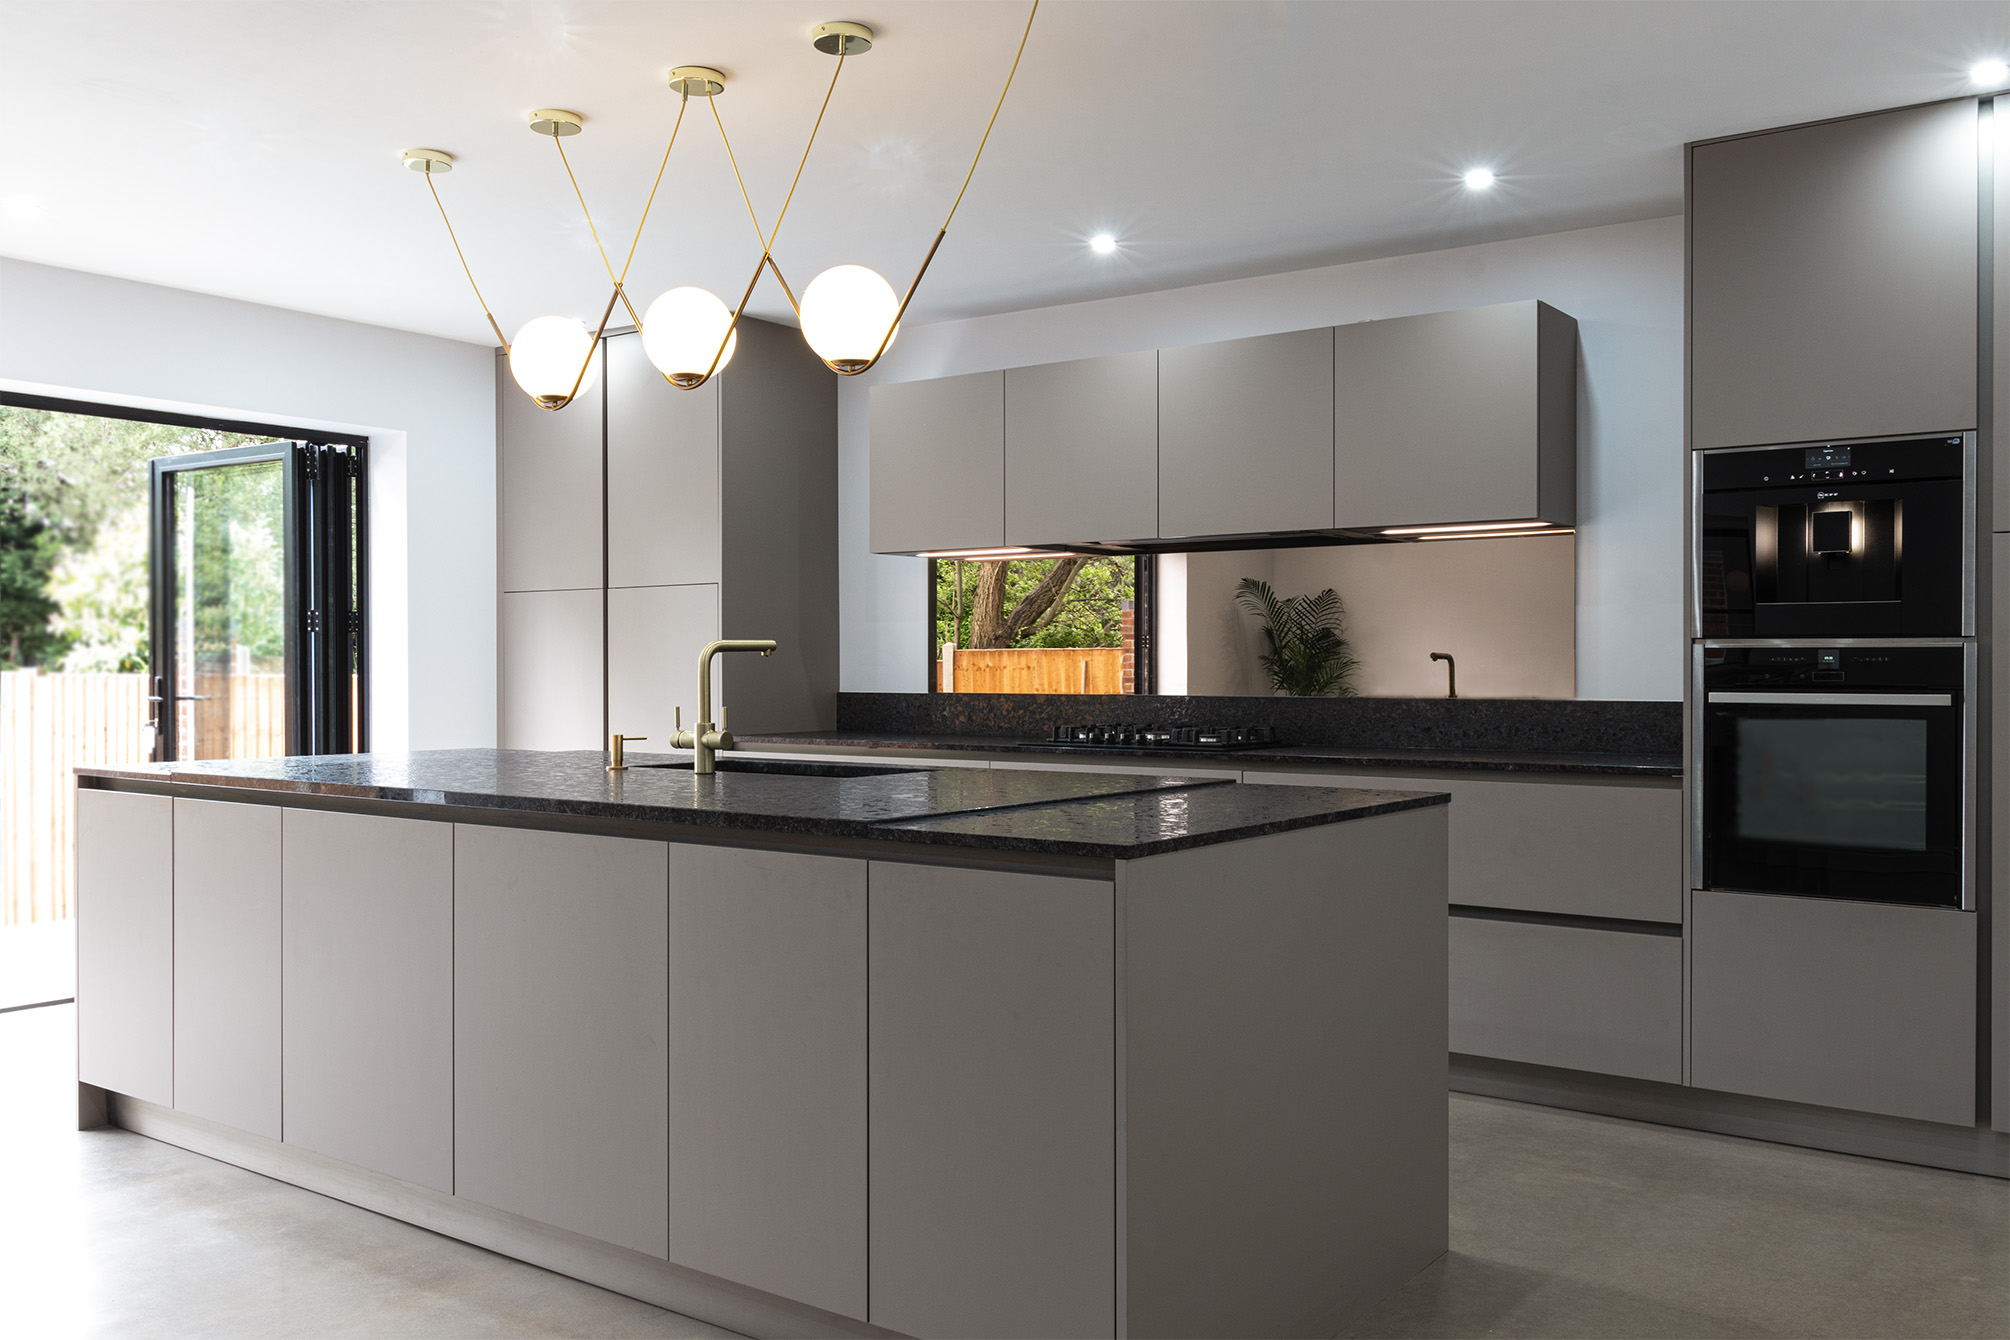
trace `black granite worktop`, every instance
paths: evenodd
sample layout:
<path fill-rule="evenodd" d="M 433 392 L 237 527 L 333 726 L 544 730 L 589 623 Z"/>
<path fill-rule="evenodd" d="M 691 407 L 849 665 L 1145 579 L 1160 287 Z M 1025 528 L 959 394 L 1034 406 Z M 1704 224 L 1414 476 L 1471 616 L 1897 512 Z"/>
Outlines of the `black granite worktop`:
<path fill-rule="evenodd" d="M 741 744 L 774 750 L 839 748 L 851 750 L 974 752 L 1032 756 L 1093 766 L 1098 758 L 1113 760 L 1164 759 L 1169 766 L 1203 761 L 1225 767 L 1368 768 L 1563 773 L 1645 777 L 1679 777 L 1683 769 L 1679 753 L 1642 753 L 1485 750 L 1313 745 L 1234 750 L 1100 747 L 1091 749 L 1056 746 L 1007 737 L 832 731 L 738 736 Z"/>
<path fill-rule="evenodd" d="M 810 777 L 726 771 L 707 776 L 647 764 L 688 762 L 688 754 L 631 754 L 627 772 L 609 773 L 602 753 L 472 749 L 77 768 L 80 779 L 211 787 L 482 810 L 1116 859 L 1137 857 L 1443 803 L 1442 793 L 1238 785 L 1217 778 L 955 768 L 900 768 L 869 776 Z"/>

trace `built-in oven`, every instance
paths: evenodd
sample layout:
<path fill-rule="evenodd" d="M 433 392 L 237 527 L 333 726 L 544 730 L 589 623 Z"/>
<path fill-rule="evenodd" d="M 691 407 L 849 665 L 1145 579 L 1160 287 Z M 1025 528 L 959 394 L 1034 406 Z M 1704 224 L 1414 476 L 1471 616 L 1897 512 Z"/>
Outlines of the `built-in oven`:
<path fill-rule="evenodd" d="M 1694 861 L 1700 888 L 1973 909 L 1975 763 L 1970 748 L 1977 654 L 1971 643 L 1885 645 L 1843 642 L 1831 645 L 1696 645 L 1691 763 L 1696 780 Z"/>
<path fill-rule="evenodd" d="M 1702 638 L 1925 638 L 1973 636 L 1975 629 L 1974 516 L 1975 441 L 1970 434 L 1698 452 L 1695 504 L 1694 632 Z"/>

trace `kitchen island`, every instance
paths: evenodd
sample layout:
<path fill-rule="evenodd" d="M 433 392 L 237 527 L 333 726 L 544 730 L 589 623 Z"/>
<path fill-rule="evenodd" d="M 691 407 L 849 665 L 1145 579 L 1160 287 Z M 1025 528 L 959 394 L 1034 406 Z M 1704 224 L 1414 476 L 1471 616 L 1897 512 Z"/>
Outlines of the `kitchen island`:
<path fill-rule="evenodd" d="M 726 756 L 717 775 L 692 775 L 685 755 L 637 755 L 616 774 L 599 754 L 472 750 L 79 769 L 79 1078 L 117 1124 L 753 1335 L 1332 1335 L 1445 1250 L 1446 1236 L 1445 796 L 1426 792 L 1242 785 L 1203 777 L 794 763 Z"/>

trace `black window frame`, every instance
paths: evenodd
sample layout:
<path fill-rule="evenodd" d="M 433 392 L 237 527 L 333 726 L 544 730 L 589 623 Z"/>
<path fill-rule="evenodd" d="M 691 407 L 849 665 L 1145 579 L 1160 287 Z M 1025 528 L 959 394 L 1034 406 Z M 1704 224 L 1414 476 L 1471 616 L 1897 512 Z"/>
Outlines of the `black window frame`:
<path fill-rule="evenodd" d="M 192 469 L 269 460 L 284 461 L 283 493 L 286 594 L 287 754 L 366 752 L 370 748 L 371 696 L 368 631 L 370 603 L 368 437 L 292 426 L 0 391 L 0 405 L 74 415 L 197 428 L 271 439 L 263 443 L 156 459 L 149 464 L 149 570 L 150 674 L 154 685 L 156 762 L 173 759 L 175 718 L 171 705 L 173 587 L 168 547 L 172 542 L 170 476 Z M 347 484 L 353 505 L 353 543 L 349 511 L 330 505 L 336 485 Z M 353 606 L 338 622 L 333 611 L 354 570 Z M 351 666 L 358 680 L 353 721 L 346 682 Z"/>

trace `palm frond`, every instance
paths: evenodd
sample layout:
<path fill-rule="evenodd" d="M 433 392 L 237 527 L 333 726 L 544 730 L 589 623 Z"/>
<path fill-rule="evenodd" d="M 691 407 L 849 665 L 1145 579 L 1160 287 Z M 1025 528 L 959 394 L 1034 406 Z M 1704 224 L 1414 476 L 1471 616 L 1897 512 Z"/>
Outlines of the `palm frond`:
<path fill-rule="evenodd" d="M 1280 598 L 1267 582 L 1247 577 L 1238 584 L 1236 599 L 1245 610 L 1263 620 L 1262 630 L 1268 650 L 1257 658 L 1276 691 L 1296 696 L 1354 696 L 1352 680 L 1360 665 L 1345 636 L 1345 605 L 1332 587 L 1311 595 Z"/>

